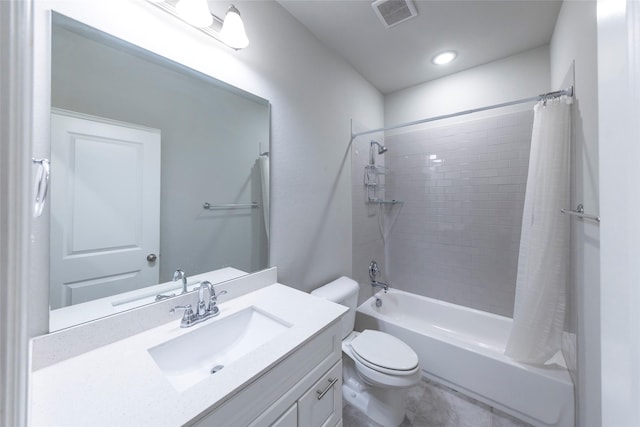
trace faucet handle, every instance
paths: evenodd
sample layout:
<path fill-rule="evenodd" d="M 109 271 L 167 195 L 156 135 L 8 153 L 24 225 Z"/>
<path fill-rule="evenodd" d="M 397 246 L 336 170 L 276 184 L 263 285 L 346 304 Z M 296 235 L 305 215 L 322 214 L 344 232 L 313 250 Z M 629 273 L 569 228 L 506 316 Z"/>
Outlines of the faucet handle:
<path fill-rule="evenodd" d="M 174 294 L 176 293 L 172 293 L 168 295 L 164 294 L 157 294 L 155 298 L 156 303 L 158 301 L 160 301 L 166 299 L 171 298 L 177 295 Z"/>
<path fill-rule="evenodd" d="M 176 310 L 184 310 L 184 313 L 181 322 L 181 327 L 184 327 L 189 326 L 194 319 L 195 317 L 191 304 L 187 304 L 183 306 L 178 305 L 171 308 L 170 311 L 172 313 L 176 312 Z"/>
<path fill-rule="evenodd" d="M 369 276 L 372 281 L 376 281 L 377 276 L 380 274 L 380 270 L 378 265 L 376 261 L 372 260 L 370 263 L 369 268 Z"/>
<path fill-rule="evenodd" d="M 222 295 L 224 295 L 228 293 L 226 290 L 222 290 L 217 293 L 215 292 L 215 288 L 212 293 L 210 298 L 210 302 L 214 304 L 217 303 L 217 298 Z"/>
<path fill-rule="evenodd" d="M 209 306 L 209 310 L 210 316 L 217 316 L 219 313 L 219 307 L 217 306 L 217 302 L 218 296 L 222 295 L 227 294 L 227 290 L 222 290 L 217 293 L 216 294 L 215 289 L 213 289 L 213 290 L 210 297 Z"/>
<path fill-rule="evenodd" d="M 189 311 L 192 311 L 192 305 L 190 304 L 183 305 L 185 306 L 178 305 L 171 308 L 170 311 L 172 313 L 176 312 L 176 310 L 185 310 L 185 313 Z"/>

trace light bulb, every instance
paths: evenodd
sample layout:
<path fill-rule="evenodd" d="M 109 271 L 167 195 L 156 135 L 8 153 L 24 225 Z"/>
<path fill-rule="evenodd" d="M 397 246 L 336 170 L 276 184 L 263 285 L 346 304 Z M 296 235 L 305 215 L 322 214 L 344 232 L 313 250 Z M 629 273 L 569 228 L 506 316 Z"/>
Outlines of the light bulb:
<path fill-rule="evenodd" d="M 180 0 L 176 5 L 176 10 L 179 16 L 188 23 L 197 27 L 207 27 L 211 25 L 213 21 L 213 19 L 207 4 L 207 0 Z"/>
<path fill-rule="evenodd" d="M 226 14 L 220 34 L 220 39 L 229 46 L 235 49 L 241 49 L 247 47 L 249 43 L 245 30 L 244 25 L 237 8 L 232 5 L 230 5 Z"/>

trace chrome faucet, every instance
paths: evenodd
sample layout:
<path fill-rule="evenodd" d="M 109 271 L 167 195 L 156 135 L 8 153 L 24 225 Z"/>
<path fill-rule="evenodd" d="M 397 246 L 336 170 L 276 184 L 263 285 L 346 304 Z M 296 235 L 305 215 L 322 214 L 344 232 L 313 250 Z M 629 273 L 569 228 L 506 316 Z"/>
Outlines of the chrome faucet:
<path fill-rule="evenodd" d="M 183 280 L 182 281 L 182 294 L 187 293 L 187 277 L 185 273 L 182 269 L 178 268 L 174 273 L 173 276 L 173 281 Z"/>
<path fill-rule="evenodd" d="M 369 266 L 369 274 L 371 281 L 370 285 L 374 288 L 379 287 L 383 289 L 386 294 L 389 288 L 388 284 L 383 282 L 377 281 L 377 277 L 380 273 L 380 270 L 376 261 L 372 260 Z"/>
<path fill-rule="evenodd" d="M 375 281 L 375 280 L 371 282 L 371 286 L 374 288 L 379 287 L 383 289 L 385 293 L 388 291 L 389 287 L 389 285 L 385 283 L 377 281 Z"/>
<path fill-rule="evenodd" d="M 185 273 L 182 269 L 178 269 L 174 272 L 172 280 L 175 282 L 181 279 L 182 283 L 182 290 L 181 294 L 187 293 L 187 277 Z M 155 301 L 160 301 L 176 296 L 175 292 L 168 295 L 164 294 L 159 294 L 155 296 Z"/>
<path fill-rule="evenodd" d="M 218 296 L 226 294 L 226 289 L 216 293 L 214 288 L 210 281 L 202 281 L 198 288 L 198 299 L 195 312 L 194 312 L 190 303 L 184 306 L 176 306 L 169 310 L 172 313 L 179 309 L 185 310 L 180 325 L 183 328 L 189 327 L 199 323 L 209 318 L 216 317 L 219 313 L 219 308 L 217 305 L 217 300 Z M 209 298 L 205 298 L 205 290 L 208 295 L 206 296 Z"/>

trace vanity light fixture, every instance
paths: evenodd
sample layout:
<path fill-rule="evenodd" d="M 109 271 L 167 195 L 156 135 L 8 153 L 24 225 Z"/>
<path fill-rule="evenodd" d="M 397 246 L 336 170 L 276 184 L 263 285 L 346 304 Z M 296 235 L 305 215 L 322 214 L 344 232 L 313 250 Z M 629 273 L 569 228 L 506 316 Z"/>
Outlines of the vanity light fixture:
<path fill-rule="evenodd" d="M 248 46 L 249 42 L 246 34 L 244 25 L 237 8 L 231 4 L 228 8 L 224 20 L 211 13 L 208 7 L 207 0 L 146 0 L 165 11 L 179 18 L 209 35 L 217 40 L 234 49 L 239 50 Z"/>
<path fill-rule="evenodd" d="M 432 58 L 432 63 L 436 64 L 437 65 L 444 65 L 449 63 L 455 59 L 457 55 L 456 52 L 452 51 L 447 51 L 439 53 Z"/>
<path fill-rule="evenodd" d="M 208 7 L 207 0 L 179 0 L 175 7 L 179 17 L 188 23 L 196 27 L 209 27 L 213 22 L 213 18 Z"/>

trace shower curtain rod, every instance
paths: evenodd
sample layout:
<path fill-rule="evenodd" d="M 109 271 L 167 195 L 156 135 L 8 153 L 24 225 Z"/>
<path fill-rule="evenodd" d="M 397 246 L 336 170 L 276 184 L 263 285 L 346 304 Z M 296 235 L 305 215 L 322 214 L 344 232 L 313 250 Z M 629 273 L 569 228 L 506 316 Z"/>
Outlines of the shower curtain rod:
<path fill-rule="evenodd" d="M 573 96 L 573 86 L 570 86 L 569 88 L 557 91 L 550 92 L 531 97 L 494 105 L 452 113 L 414 121 L 408 122 L 402 124 L 354 133 L 352 131 L 351 139 L 357 138 L 356 137 L 379 132 L 391 130 L 434 121 L 460 116 L 483 111 L 525 103 L 556 98 L 564 95 Z"/>

